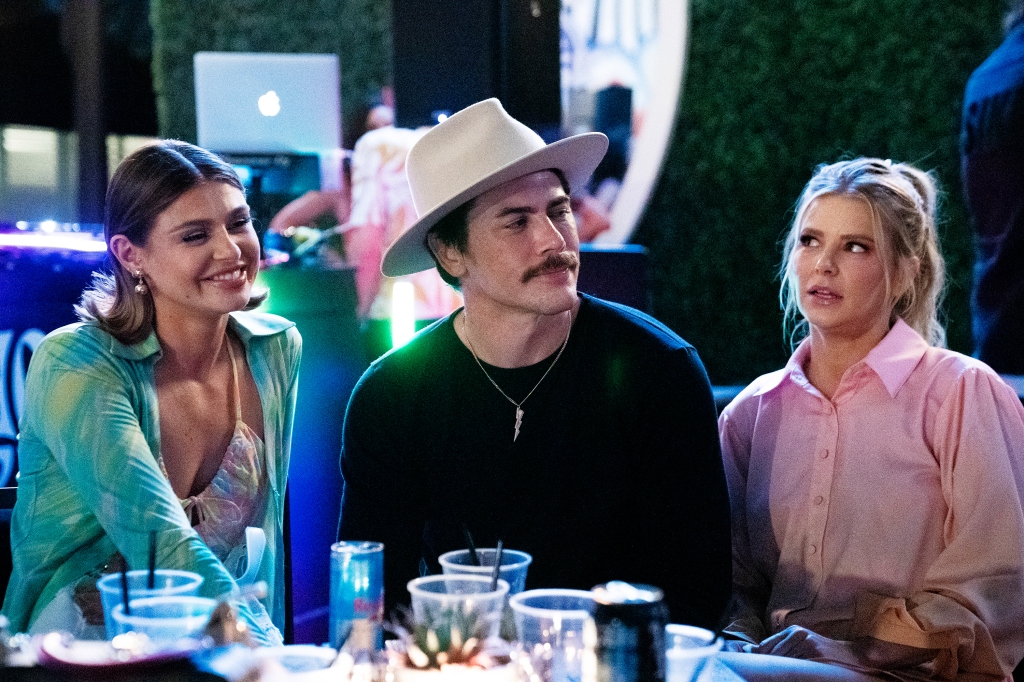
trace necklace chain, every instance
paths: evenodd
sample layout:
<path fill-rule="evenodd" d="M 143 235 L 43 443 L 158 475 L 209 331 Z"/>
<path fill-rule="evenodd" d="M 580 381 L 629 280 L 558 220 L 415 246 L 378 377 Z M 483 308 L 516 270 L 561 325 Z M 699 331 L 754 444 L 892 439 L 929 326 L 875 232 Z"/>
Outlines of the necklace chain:
<path fill-rule="evenodd" d="M 501 395 L 516 407 L 516 420 L 513 441 L 517 440 L 525 413 L 522 406 L 537 389 L 558 361 L 566 347 L 571 333 L 572 323 L 572 317 L 570 312 L 570 319 L 569 328 L 556 356 L 539 380 L 521 401 L 517 402 L 507 395 L 486 370 L 476 354 L 468 334 L 467 317 L 464 309 L 463 314 L 463 329 L 466 342 L 476 363 L 489 381 Z"/>

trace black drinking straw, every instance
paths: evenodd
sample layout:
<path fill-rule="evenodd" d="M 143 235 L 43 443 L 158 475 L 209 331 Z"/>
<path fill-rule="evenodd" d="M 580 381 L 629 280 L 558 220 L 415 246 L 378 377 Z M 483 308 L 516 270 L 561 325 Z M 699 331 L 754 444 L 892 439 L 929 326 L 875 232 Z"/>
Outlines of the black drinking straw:
<path fill-rule="evenodd" d="M 500 538 L 497 542 L 495 555 L 494 566 L 492 571 L 490 587 L 490 591 L 494 592 L 497 588 L 497 584 L 499 577 L 502 556 L 503 548 L 503 544 Z"/>
<path fill-rule="evenodd" d="M 155 529 L 149 532 L 149 547 L 147 589 L 151 590 L 155 589 L 155 576 L 156 554 L 156 545 L 157 535 Z"/>
<path fill-rule="evenodd" d="M 467 525 L 463 522 L 462 527 L 463 533 L 466 541 L 470 557 L 471 565 L 476 566 L 482 566 L 473 540 Z"/>
<path fill-rule="evenodd" d="M 129 568 L 126 560 L 122 558 L 121 584 L 124 610 L 124 615 L 130 615 L 128 572 Z"/>

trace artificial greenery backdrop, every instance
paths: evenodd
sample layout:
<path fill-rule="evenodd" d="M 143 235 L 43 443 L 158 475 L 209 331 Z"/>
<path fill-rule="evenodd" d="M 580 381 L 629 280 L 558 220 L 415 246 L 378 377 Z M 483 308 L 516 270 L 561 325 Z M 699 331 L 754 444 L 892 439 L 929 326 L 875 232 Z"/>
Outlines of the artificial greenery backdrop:
<path fill-rule="evenodd" d="M 911 162 L 935 171 L 943 191 L 939 231 L 949 271 L 946 316 L 950 348 L 970 352 L 968 300 L 972 253 L 970 230 L 959 184 L 958 133 L 963 90 L 970 73 L 1001 40 L 1002 0 L 976 0 L 970 3 L 917 0 L 692 0 L 689 52 L 679 114 L 664 171 L 634 239 L 651 249 L 654 313 L 698 348 L 714 384 L 745 384 L 759 374 L 781 367 L 790 352 L 783 338 L 778 300 L 780 245 L 796 198 L 817 164 L 862 154 Z"/>
<path fill-rule="evenodd" d="M 800 190 L 816 165 L 846 156 L 869 155 L 911 162 L 935 171 L 944 190 L 940 230 L 950 275 L 945 315 L 952 349 L 970 352 L 968 302 L 972 252 L 970 230 L 959 187 L 957 147 L 962 92 L 969 74 L 999 42 L 1003 0 L 975 0 L 971 3 L 912 0 L 691 0 L 690 46 L 679 113 L 663 173 L 634 239 L 651 249 L 654 314 L 698 347 L 714 384 L 744 384 L 760 373 L 781 367 L 787 356 L 777 298 L 779 243 Z M 342 58 L 342 96 L 346 129 L 353 129 L 366 101 L 390 80 L 390 2 L 386 0 L 206 0 L 153 0 L 154 77 L 162 135 L 195 140 L 192 54 L 199 50 L 337 52 Z"/>

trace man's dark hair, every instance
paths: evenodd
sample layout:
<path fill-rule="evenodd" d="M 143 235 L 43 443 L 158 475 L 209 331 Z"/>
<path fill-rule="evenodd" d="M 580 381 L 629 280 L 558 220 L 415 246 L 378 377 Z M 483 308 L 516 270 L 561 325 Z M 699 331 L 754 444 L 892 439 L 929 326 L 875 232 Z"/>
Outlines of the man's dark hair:
<path fill-rule="evenodd" d="M 475 199 L 471 199 L 453 210 L 441 219 L 428 233 L 424 240 L 429 240 L 431 233 L 443 245 L 456 248 L 460 253 L 465 253 L 468 241 L 468 214 L 473 205 Z M 441 264 L 427 241 L 426 247 L 434 260 L 436 268 L 443 281 L 458 291 L 461 291 L 459 279 L 449 274 Z"/>
<path fill-rule="evenodd" d="M 440 220 L 430 229 L 425 237 L 425 246 L 434 260 L 436 268 L 443 281 L 461 292 L 459 279 L 449 274 L 440 263 L 429 244 L 429 238 L 432 233 L 442 245 L 455 248 L 461 253 L 465 253 L 468 245 L 468 215 L 475 201 L 475 198 L 462 204 L 450 212 Z M 570 192 L 569 184 L 562 170 L 554 168 L 548 169 L 557 176 L 564 191 L 568 196 Z"/>

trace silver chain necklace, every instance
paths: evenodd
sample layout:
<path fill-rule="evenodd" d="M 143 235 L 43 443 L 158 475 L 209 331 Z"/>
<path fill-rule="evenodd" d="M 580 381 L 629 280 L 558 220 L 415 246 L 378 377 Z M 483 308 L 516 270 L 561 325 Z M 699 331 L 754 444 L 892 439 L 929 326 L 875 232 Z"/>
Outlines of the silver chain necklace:
<path fill-rule="evenodd" d="M 539 386 L 550 372 L 567 346 L 572 326 L 572 316 L 570 311 L 570 324 L 565 338 L 555 358 L 541 377 L 525 397 L 521 401 L 517 402 L 507 395 L 488 373 L 477 356 L 469 338 L 466 314 L 463 310 L 463 328 L 466 342 L 475 361 L 491 384 L 497 389 L 500 394 L 516 407 L 516 421 L 513 442 L 518 438 L 524 415 L 523 405 Z"/>

